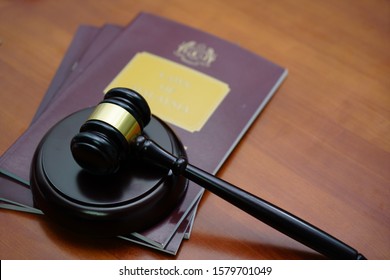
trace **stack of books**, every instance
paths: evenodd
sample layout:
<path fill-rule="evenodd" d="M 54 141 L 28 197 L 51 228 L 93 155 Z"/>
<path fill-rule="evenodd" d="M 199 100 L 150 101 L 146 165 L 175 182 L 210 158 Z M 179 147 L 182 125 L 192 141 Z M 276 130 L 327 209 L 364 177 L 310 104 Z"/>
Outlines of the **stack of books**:
<path fill-rule="evenodd" d="M 83 108 L 94 106 L 102 100 L 105 92 L 112 87 L 125 87 L 134 89 L 143 95 L 150 105 L 153 114 L 167 122 L 185 146 L 190 163 L 199 167 L 213 174 L 217 172 L 252 123 L 269 101 L 287 75 L 286 69 L 236 45 L 206 33 L 154 15 L 141 13 L 130 24 L 124 27 L 108 24 L 101 27 L 80 26 L 75 35 L 28 129 L 0 158 L 0 207 L 39 214 L 44 214 L 35 207 L 29 185 L 30 167 L 34 152 L 45 133 L 61 119 Z M 184 239 L 189 239 L 196 214 L 197 207 L 204 191 L 202 187 L 190 182 L 189 186 L 184 198 L 169 216 L 150 228 L 140 232 L 133 232 L 117 237 L 171 254 L 176 254 Z"/>

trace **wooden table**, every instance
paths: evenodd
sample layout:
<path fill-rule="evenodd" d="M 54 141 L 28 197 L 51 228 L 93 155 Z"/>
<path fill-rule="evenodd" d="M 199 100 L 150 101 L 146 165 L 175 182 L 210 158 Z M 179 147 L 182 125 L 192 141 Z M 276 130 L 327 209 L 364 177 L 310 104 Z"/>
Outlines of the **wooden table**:
<path fill-rule="evenodd" d="M 218 175 L 320 227 L 360 251 L 369 259 L 390 259 L 390 9 L 390 3 L 386 1 L 339 1 L 335 0 L 321 1 L 262 1 L 258 0 L 206 1 L 124 1 L 91 0 L 87 1 L 6 1 L 0 1 L 0 133 L 0 153 L 4 152 L 27 128 L 78 26 L 84 24 L 99 26 L 106 23 L 125 25 L 142 10 L 169 18 L 214 34 L 222 38 L 236 43 L 289 69 L 288 78 L 223 167 Z M 43 217 L 5 210 L 0 210 L 0 259 L 321 259 L 322 256 L 259 222 L 207 191 L 200 205 L 190 240 L 184 242 L 176 258 L 115 239 L 103 240 L 91 240 L 62 233 L 50 226 Z"/>

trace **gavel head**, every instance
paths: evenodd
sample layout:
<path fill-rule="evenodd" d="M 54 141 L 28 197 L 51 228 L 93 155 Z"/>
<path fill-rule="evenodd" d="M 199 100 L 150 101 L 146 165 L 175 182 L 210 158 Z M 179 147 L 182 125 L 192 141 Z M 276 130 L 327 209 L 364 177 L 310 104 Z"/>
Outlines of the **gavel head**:
<path fill-rule="evenodd" d="M 94 174 L 99 174 L 106 175 L 115 173 L 119 168 L 121 162 L 128 156 L 130 143 L 133 139 L 141 133 L 145 126 L 149 123 L 151 116 L 151 111 L 146 101 L 141 95 L 134 91 L 126 88 L 113 88 L 106 93 L 104 100 L 100 102 L 84 124 L 82 125 L 78 134 L 74 136 L 71 142 L 71 152 L 76 162 L 84 169 Z"/>

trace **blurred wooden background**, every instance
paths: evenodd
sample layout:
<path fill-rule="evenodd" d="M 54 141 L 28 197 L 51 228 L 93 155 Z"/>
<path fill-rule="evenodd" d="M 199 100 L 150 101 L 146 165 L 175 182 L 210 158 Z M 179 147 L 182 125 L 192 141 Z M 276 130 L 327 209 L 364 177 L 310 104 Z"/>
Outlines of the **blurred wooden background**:
<path fill-rule="evenodd" d="M 256 0 L 202 1 L 170 0 L 166 1 L 146 0 L 102 0 L 66 1 L 34 0 L 26 1 L 0 0 L 0 154 L 4 152 L 28 126 L 78 26 L 82 24 L 100 26 L 106 23 L 126 25 L 141 11 L 157 14 L 202 30 L 238 44 L 289 69 L 290 75 L 218 174 L 222 178 L 282 207 L 325 230 L 358 250 L 371 259 L 390 259 L 390 14 L 390 2 L 385 0 L 269 1 Z M 173 257 L 118 240 L 89 240 L 64 234 L 52 228 L 43 218 L 29 214 L 0 210 L 0 259 L 322 259 L 318 254 L 270 228 L 213 195 L 206 192 L 200 205 L 191 239 L 183 244 L 177 256 Z"/>

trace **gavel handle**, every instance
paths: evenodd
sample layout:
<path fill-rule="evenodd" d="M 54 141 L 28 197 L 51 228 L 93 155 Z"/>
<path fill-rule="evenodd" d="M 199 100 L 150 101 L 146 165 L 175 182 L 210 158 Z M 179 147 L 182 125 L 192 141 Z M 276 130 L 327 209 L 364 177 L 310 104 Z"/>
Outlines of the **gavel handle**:
<path fill-rule="evenodd" d="M 203 187 L 242 210 L 275 229 L 331 259 L 365 259 L 365 257 L 353 248 L 325 232 L 290 213 L 270 203 L 211 174 L 203 170 L 188 163 L 185 158 L 177 158 L 164 150 L 151 140 L 147 139 L 143 136 L 139 136 L 135 141 L 137 148 L 138 154 L 142 157 L 164 168 L 169 168 L 175 173 L 183 176 Z"/>

